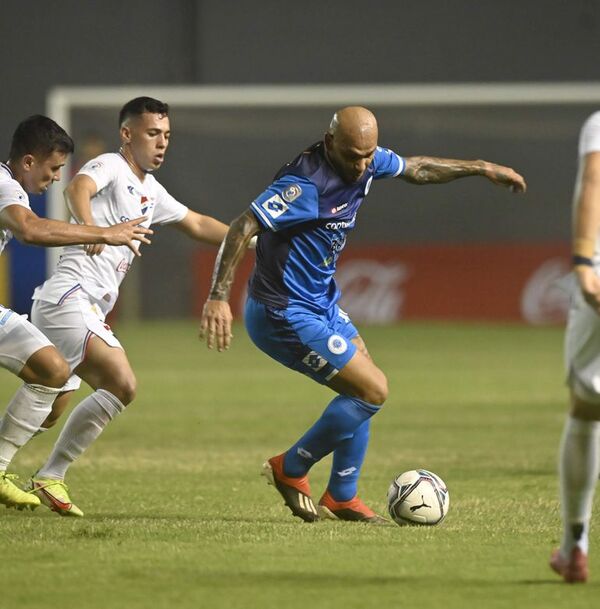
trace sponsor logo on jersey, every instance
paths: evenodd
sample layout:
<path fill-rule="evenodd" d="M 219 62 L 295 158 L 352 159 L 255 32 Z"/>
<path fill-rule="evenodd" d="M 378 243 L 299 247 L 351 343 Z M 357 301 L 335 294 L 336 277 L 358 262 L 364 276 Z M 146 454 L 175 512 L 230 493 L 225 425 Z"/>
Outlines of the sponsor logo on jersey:
<path fill-rule="evenodd" d="M 329 222 L 325 224 L 325 228 L 331 230 L 338 230 L 353 227 L 355 223 L 356 216 L 354 216 L 348 221 Z"/>
<path fill-rule="evenodd" d="M 118 272 L 127 273 L 131 265 L 124 259 L 122 259 L 119 263 L 116 269 L 117 271 Z"/>
<path fill-rule="evenodd" d="M 128 185 L 127 188 L 128 192 L 132 195 L 137 194 L 135 193 L 135 189 L 132 185 Z"/>
<path fill-rule="evenodd" d="M 284 190 L 282 194 L 283 199 L 289 203 L 293 202 L 296 199 L 302 194 L 302 190 L 300 186 L 294 183 Z"/>
<path fill-rule="evenodd" d="M 262 203 L 262 206 L 272 218 L 276 219 L 284 213 L 289 209 L 288 205 L 286 204 L 278 194 L 276 194 L 268 199 Z"/>
<path fill-rule="evenodd" d="M 340 355 L 347 351 L 348 345 L 345 339 L 339 335 L 335 335 L 330 336 L 327 342 L 327 347 L 332 353 L 336 355 Z"/>
<path fill-rule="evenodd" d="M 350 203 L 346 202 L 336 207 L 334 207 L 331 209 L 331 213 L 334 214 L 335 214 L 341 211 L 346 208 L 349 204 Z"/>

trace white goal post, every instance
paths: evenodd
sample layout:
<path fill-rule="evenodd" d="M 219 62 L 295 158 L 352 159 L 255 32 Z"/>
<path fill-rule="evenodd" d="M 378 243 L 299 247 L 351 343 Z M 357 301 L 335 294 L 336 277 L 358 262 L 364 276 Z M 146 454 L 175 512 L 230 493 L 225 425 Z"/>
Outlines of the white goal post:
<path fill-rule="evenodd" d="M 71 113 L 73 109 L 99 107 L 119 109 L 129 99 L 143 95 L 164 99 L 173 107 L 184 106 L 222 108 L 250 107 L 269 108 L 298 106 L 307 107 L 340 106 L 354 104 L 380 106 L 401 106 L 426 107 L 445 106 L 562 105 L 593 104 L 600 103 L 600 83 L 486 83 L 460 84 L 456 83 L 408 84 L 271 85 L 193 86 L 144 85 L 128 86 L 59 86 L 50 90 L 47 97 L 47 113 L 70 133 L 71 129 Z M 66 211 L 62 195 L 62 186 L 56 185 L 49 190 L 48 213 L 49 217 L 66 219 Z M 59 253 L 58 248 L 51 248 L 48 253 L 48 273 L 55 268 Z M 64 170 L 65 176 L 71 175 L 68 166 Z"/>

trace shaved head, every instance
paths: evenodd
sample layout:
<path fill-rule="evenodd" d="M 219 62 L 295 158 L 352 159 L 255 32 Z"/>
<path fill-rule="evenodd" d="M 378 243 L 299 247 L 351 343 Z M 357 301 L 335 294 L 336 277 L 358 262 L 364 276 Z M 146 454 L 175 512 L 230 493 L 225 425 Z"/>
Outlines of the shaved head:
<path fill-rule="evenodd" d="M 328 133 L 334 136 L 359 142 L 367 138 L 375 138 L 377 141 L 378 130 L 376 118 L 370 110 L 360 106 L 349 106 L 339 110 L 334 114 L 329 127 Z"/>
<path fill-rule="evenodd" d="M 329 127 L 325 135 L 325 146 L 329 160 L 339 174 L 348 182 L 354 182 L 359 180 L 371 161 L 377 145 L 378 135 L 377 121 L 372 112 L 362 106 L 349 106 L 339 110 L 334 114 Z"/>

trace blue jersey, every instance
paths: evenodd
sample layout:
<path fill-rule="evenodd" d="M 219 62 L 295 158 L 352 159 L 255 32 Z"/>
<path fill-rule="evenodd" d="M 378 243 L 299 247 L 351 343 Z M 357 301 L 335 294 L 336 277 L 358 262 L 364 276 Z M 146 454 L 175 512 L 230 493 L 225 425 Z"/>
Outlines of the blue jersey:
<path fill-rule="evenodd" d="M 358 182 L 346 183 L 335 171 L 325 156 L 323 142 L 318 142 L 302 153 L 277 173 L 272 184 L 251 203 L 251 209 L 264 229 L 258 238 L 256 266 L 249 285 L 249 294 L 258 301 L 277 308 L 298 305 L 319 313 L 326 311 L 336 303 L 340 295 L 333 277 L 335 272 L 337 259 L 345 245 L 348 232 L 354 228 L 358 210 L 369 190 L 373 180 L 401 175 L 405 165 L 403 158 L 390 150 L 377 147 L 373 160 Z"/>

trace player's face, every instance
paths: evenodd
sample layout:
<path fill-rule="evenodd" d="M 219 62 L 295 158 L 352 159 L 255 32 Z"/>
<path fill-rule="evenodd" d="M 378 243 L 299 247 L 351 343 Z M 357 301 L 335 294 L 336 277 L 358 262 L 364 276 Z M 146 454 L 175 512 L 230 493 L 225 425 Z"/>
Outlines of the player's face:
<path fill-rule="evenodd" d="M 44 158 L 34 155 L 26 155 L 23 159 L 23 187 L 28 193 L 37 194 L 44 193 L 53 182 L 60 180 L 61 174 L 61 170 L 65 163 L 67 158 L 67 153 L 57 151 L 53 151 L 50 155 Z"/>
<path fill-rule="evenodd" d="M 343 136 L 343 134 L 337 133 L 335 136 L 328 133 L 325 136 L 325 144 L 328 157 L 337 172 L 346 182 L 351 183 L 358 182 L 372 162 L 376 150 L 377 142 L 377 135 L 372 133 L 353 138 Z"/>
<path fill-rule="evenodd" d="M 129 149 L 136 165 L 144 171 L 152 171 L 157 169 L 162 165 L 169 142 L 170 134 L 170 120 L 165 114 L 144 113 L 140 116 L 132 118 L 122 128 L 122 137 Z"/>

